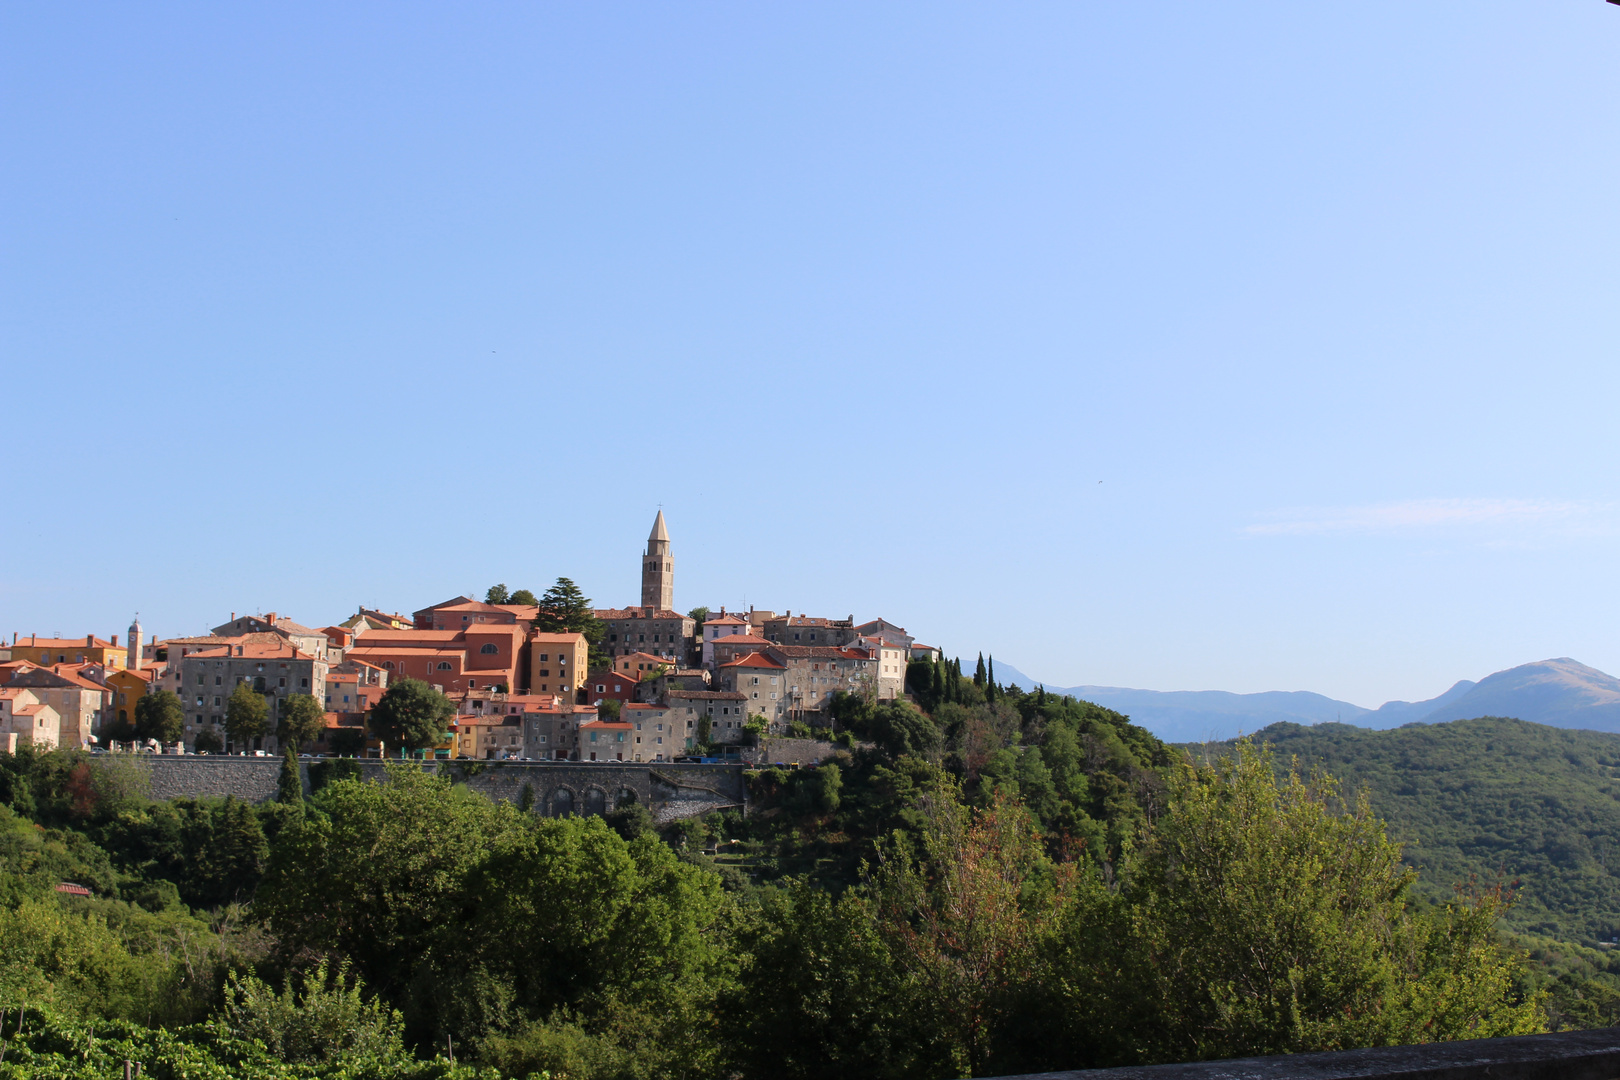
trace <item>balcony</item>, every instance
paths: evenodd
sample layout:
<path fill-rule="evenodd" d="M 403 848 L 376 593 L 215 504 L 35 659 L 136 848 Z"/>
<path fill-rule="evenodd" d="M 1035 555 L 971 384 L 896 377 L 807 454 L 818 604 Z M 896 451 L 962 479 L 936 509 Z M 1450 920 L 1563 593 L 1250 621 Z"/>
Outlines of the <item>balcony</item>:
<path fill-rule="evenodd" d="M 1620 1027 L 1560 1033 L 1203 1062 L 1042 1073 L 999 1080 L 1617 1080 L 1620 1076 Z"/>

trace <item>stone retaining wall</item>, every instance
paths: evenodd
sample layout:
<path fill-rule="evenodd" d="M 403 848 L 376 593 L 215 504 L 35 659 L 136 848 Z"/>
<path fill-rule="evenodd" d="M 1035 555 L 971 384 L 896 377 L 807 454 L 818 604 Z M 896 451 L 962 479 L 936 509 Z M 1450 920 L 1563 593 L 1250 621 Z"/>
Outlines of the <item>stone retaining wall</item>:
<path fill-rule="evenodd" d="M 528 762 L 465 760 L 433 762 L 425 766 L 494 799 L 519 803 L 527 786 L 536 812 L 548 815 L 593 812 L 613 808 L 627 796 L 647 806 L 658 821 L 697 816 L 719 808 L 747 806 L 742 765 Z M 119 755 L 119 762 L 134 762 L 149 775 L 152 798 L 233 796 L 254 803 L 275 799 L 281 762 L 278 758 L 178 755 Z M 360 759 L 361 775 L 367 780 L 382 781 L 386 763 L 375 759 Z M 300 763 L 306 794 L 309 789 L 308 760 Z"/>

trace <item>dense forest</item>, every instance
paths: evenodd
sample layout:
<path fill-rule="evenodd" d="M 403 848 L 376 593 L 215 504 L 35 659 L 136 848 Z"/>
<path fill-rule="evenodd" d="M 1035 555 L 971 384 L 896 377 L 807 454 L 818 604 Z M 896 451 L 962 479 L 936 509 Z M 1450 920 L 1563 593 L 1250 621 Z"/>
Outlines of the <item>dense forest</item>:
<path fill-rule="evenodd" d="M 659 825 L 635 803 L 601 817 L 545 818 L 403 764 L 382 783 L 361 782 L 339 760 L 318 763 L 307 799 L 290 783 L 277 803 L 148 799 L 131 760 L 28 751 L 0 760 L 0 1076 L 107 1077 L 127 1059 L 150 1077 L 896 1077 L 972 1076 L 1541 1031 L 1551 996 L 1497 931 L 1507 896 L 1492 882 L 1430 898 L 1366 798 L 1320 774 L 1294 772 L 1256 743 L 1204 760 L 1167 747 L 1120 715 L 1080 701 L 998 688 L 989 664 L 965 678 L 958 664 L 915 664 L 909 680 L 917 704 L 841 698 L 834 707 L 837 753 L 820 767 L 753 772 L 751 810 Z M 88 897 L 58 892 L 62 881 L 84 885 Z"/>
<path fill-rule="evenodd" d="M 1620 735 L 1558 728 L 1499 717 L 1482 718 L 1375 731 L 1339 724 L 1269 726 L 1254 737 L 1274 747 L 1280 767 L 1296 760 L 1302 768 L 1323 768 L 1352 789 L 1364 789 L 1374 811 L 1386 820 L 1391 838 L 1403 844 L 1407 863 L 1420 873 L 1415 886 L 1420 895 L 1442 901 L 1456 882 L 1498 882 L 1513 892 L 1513 902 L 1503 917 L 1503 926 L 1538 962 L 1539 974 L 1550 976 L 1555 1016 L 1560 1002 L 1592 1023 L 1620 1021 L 1620 856 Z M 1235 744 L 1185 747 L 1199 757 L 1230 753 Z"/>

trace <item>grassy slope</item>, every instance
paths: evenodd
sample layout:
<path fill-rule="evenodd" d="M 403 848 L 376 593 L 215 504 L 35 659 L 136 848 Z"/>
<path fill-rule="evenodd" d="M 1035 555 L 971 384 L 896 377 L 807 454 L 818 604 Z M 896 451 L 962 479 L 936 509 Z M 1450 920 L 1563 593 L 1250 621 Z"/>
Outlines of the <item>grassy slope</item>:
<path fill-rule="evenodd" d="M 1365 785 L 1376 811 L 1387 820 L 1391 836 L 1405 843 L 1408 861 L 1421 870 L 1420 890 L 1437 899 L 1471 876 L 1488 883 L 1500 873 L 1519 881 L 1519 900 L 1506 921 L 1509 929 L 1588 943 L 1620 935 L 1620 735 L 1554 728 L 1510 719 L 1488 717 L 1378 732 L 1335 723 L 1309 727 L 1286 723 L 1265 728 L 1255 737 L 1271 744 L 1284 763 L 1292 755 L 1305 766 L 1319 764 L 1345 783 L 1347 793 Z"/>

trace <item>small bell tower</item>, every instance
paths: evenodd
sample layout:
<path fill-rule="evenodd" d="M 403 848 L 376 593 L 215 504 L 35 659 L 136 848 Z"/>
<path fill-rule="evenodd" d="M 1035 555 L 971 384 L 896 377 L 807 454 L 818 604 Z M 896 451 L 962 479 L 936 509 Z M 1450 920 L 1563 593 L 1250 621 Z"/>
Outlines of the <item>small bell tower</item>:
<path fill-rule="evenodd" d="M 670 549 L 670 541 L 663 513 L 660 508 L 653 525 L 643 559 L 641 601 L 642 607 L 651 607 L 657 610 L 673 610 L 673 559 Z"/>

